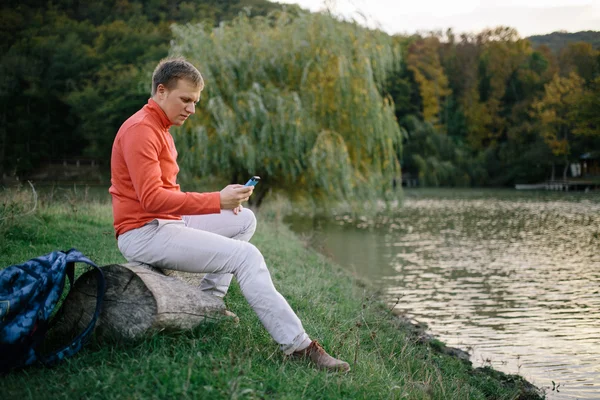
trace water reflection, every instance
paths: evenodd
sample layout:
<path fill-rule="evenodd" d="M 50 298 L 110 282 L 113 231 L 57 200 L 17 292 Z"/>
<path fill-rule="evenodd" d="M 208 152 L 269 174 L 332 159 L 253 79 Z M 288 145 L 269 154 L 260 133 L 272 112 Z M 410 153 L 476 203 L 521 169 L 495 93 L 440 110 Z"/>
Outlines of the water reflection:
<path fill-rule="evenodd" d="M 600 206 L 599 202 L 517 198 L 409 198 L 396 214 L 368 220 L 343 217 L 328 221 L 320 220 L 303 225 L 296 220 L 292 222 L 293 229 L 302 232 L 316 232 L 315 243 L 319 243 L 323 251 L 358 275 L 379 285 L 392 303 L 401 298 L 395 310 L 427 323 L 431 331 L 449 345 L 469 350 L 474 365 L 489 365 L 506 372 L 520 374 L 538 386 L 547 388 L 548 399 L 600 399 Z M 552 390 L 552 381 L 560 385 L 559 392 Z"/>

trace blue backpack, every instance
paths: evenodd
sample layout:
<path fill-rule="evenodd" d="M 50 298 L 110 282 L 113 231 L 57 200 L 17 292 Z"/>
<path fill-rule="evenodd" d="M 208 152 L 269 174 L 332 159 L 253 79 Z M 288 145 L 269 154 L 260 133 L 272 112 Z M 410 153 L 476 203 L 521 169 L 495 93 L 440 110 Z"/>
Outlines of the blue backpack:
<path fill-rule="evenodd" d="M 56 251 L 28 261 L 23 264 L 10 266 L 0 271 L 0 371 L 4 372 L 13 368 L 26 366 L 38 361 L 46 365 L 51 365 L 78 352 L 91 334 L 99 314 L 105 290 L 105 282 L 103 273 L 96 265 L 77 250 L 72 249 L 66 252 Z M 39 348 L 50 326 L 50 318 L 58 301 L 61 297 L 65 284 L 65 277 L 68 276 L 72 289 L 74 277 L 74 265 L 77 261 L 92 265 L 98 272 L 97 287 L 97 302 L 94 315 L 87 328 L 67 345 L 49 354 L 40 355 Z"/>

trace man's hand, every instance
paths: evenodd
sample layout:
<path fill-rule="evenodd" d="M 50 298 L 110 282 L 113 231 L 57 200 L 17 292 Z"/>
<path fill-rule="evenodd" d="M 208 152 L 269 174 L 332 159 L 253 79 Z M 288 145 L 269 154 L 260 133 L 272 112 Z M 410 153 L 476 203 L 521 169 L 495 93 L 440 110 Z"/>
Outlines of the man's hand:
<path fill-rule="evenodd" d="M 232 184 L 234 185 L 229 185 L 220 191 L 220 205 L 221 209 L 228 209 L 233 210 L 241 206 L 241 203 L 248 200 L 253 191 L 253 186 L 247 186 L 236 184 Z"/>

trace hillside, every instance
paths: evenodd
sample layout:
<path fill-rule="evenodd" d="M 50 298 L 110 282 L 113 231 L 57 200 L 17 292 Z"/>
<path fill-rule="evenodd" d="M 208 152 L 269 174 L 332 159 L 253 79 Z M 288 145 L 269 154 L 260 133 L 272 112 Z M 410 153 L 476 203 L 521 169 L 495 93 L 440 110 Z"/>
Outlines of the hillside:
<path fill-rule="evenodd" d="M 600 31 L 582 31 L 580 32 L 571 33 L 563 32 L 554 32 L 550 34 L 542 35 L 535 35 L 527 38 L 532 42 L 534 48 L 543 45 L 547 46 L 556 54 L 564 47 L 571 43 L 578 42 L 586 42 L 591 43 L 594 49 L 600 49 Z"/>

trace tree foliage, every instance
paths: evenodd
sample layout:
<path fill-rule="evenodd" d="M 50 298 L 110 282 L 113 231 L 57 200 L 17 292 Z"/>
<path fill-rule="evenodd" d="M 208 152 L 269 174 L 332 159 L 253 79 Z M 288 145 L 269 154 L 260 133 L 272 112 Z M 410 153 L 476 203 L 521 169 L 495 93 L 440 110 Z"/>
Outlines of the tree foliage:
<path fill-rule="evenodd" d="M 108 167 L 112 140 L 121 123 L 145 102 L 150 92 L 148 74 L 160 59 L 168 55 L 171 36 L 170 25 L 177 22 L 204 21 L 208 24 L 217 24 L 222 19 L 231 18 L 251 6 L 253 14 L 262 15 L 281 6 L 260 0 L 220 1 L 126 0 L 82 1 L 60 0 L 49 2 L 6 0 L 0 7 L 2 41 L 0 45 L 0 113 L 0 179 L 5 175 L 25 177 L 43 163 L 76 157 L 89 157 Z"/>
<path fill-rule="evenodd" d="M 448 79 L 440 63 L 439 50 L 440 43 L 437 37 L 430 37 L 421 39 L 415 41 L 409 45 L 407 61 L 406 62 L 408 70 L 412 72 L 415 80 L 419 87 L 420 96 L 422 100 L 423 114 L 423 119 L 427 122 L 431 123 L 438 129 L 443 129 L 441 125 L 442 117 L 441 113 L 444 100 L 451 92 L 448 86 Z"/>
<path fill-rule="evenodd" d="M 555 75 L 552 81 L 545 86 L 545 93 L 542 99 L 534 103 L 533 107 L 539 118 L 541 127 L 540 131 L 542 136 L 555 155 L 568 157 L 571 152 L 570 140 L 575 133 L 581 131 L 578 126 L 577 111 L 576 107 L 581 102 L 583 94 L 583 79 L 573 72 L 567 77 L 562 77 Z"/>
<path fill-rule="evenodd" d="M 352 197 L 385 191 L 391 176 L 399 172 L 394 160 L 401 159 L 404 171 L 423 176 L 422 183 L 434 185 L 505 185 L 543 180 L 553 165 L 574 163 L 581 154 L 600 150 L 600 55 L 597 32 L 560 33 L 523 39 L 513 29 L 500 27 L 473 34 L 456 34 L 451 31 L 393 37 L 334 19 L 325 14 L 310 15 L 289 4 L 284 14 L 268 14 L 284 6 L 261 0 L 167 0 L 39 1 L 29 0 L 5 0 L 0 7 L 0 78 L 0 180 L 7 176 L 26 178 L 44 163 L 77 157 L 88 157 L 108 169 L 112 140 L 121 123 L 147 101 L 150 91 L 150 73 L 159 60 L 168 55 L 174 39 L 175 51 L 184 53 L 200 66 L 208 81 L 195 126 L 174 133 L 181 145 L 190 150 L 180 153 L 184 174 L 216 173 L 230 181 L 242 181 L 251 173 L 262 174 L 272 186 L 298 193 L 315 192 L 317 197 Z M 565 84 L 574 91 L 558 95 Z M 392 113 L 402 125 L 399 131 Z"/>
<path fill-rule="evenodd" d="M 409 133 L 408 139 L 404 150 L 403 169 L 410 171 L 418 171 L 418 177 L 422 185 L 429 186 L 456 186 L 463 187 L 473 185 L 482 185 L 486 179 L 486 172 L 481 163 L 475 157 L 465 144 L 448 135 L 438 132 L 431 123 L 421 121 L 412 115 L 404 119 L 404 125 Z"/>
<path fill-rule="evenodd" d="M 401 150 L 401 137 L 391 99 L 382 95 L 384 83 L 399 64 L 399 49 L 392 38 L 380 31 L 368 30 L 353 23 L 341 22 L 326 14 L 301 14 L 293 19 L 288 13 L 281 13 L 265 18 L 249 18 L 244 15 L 213 29 L 201 24 L 174 27 L 175 44 L 172 52 L 183 55 L 196 64 L 204 75 L 206 83 L 199 115 L 175 133 L 176 141 L 188 143 L 189 152 L 182 164 L 184 168 L 203 174 L 225 176 L 238 183 L 254 173 L 263 177 L 259 191 L 275 188 L 282 189 L 291 195 L 309 194 L 318 199 L 352 199 L 383 196 L 391 187 L 392 179 L 400 173 L 397 155 Z"/>
<path fill-rule="evenodd" d="M 396 114 L 408 133 L 403 156 L 403 169 L 421 177 L 421 183 L 425 185 L 452 185 L 475 184 L 504 185 L 519 182 L 534 182 L 547 178 L 555 163 L 563 164 L 565 173 L 568 165 L 584 153 L 600 149 L 598 110 L 600 67 L 600 52 L 587 43 L 575 42 L 566 46 L 556 55 L 544 44 L 534 49 L 529 40 L 520 38 L 514 29 L 500 27 L 483 31 L 478 34 L 463 34 L 457 37 L 451 30 L 408 38 L 407 46 L 409 54 L 405 68 L 389 80 L 387 90 L 396 100 Z M 444 101 L 434 103 L 423 88 L 424 75 L 416 66 L 419 59 L 430 70 L 437 70 L 437 76 L 447 76 L 448 88 Z M 407 112 L 408 106 L 399 111 L 397 106 L 418 95 L 424 100 L 415 111 Z M 444 149 L 462 150 L 464 157 L 452 156 Z M 463 159 L 468 159 L 473 168 L 464 168 Z M 415 123 L 411 116 L 433 125 Z M 431 108 L 436 110 L 438 118 L 431 119 Z M 441 134 L 448 134 L 452 140 L 443 140 Z M 465 173 L 466 179 L 457 179 Z"/>
<path fill-rule="evenodd" d="M 540 124 L 540 134 L 554 155 L 564 159 L 565 167 L 563 177 L 566 178 L 566 171 L 574 151 L 585 152 L 588 137 L 600 137 L 598 121 L 598 94 L 597 87 L 600 78 L 597 78 L 592 89 L 585 89 L 585 80 L 576 73 L 572 72 L 566 77 L 562 77 L 557 74 L 545 87 L 544 96 L 532 106 Z"/>

